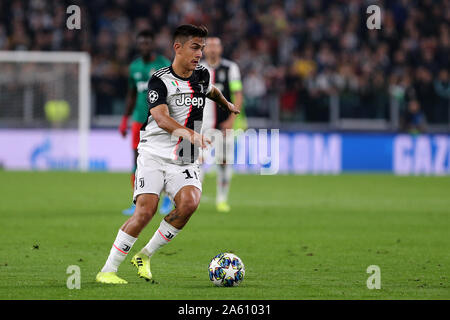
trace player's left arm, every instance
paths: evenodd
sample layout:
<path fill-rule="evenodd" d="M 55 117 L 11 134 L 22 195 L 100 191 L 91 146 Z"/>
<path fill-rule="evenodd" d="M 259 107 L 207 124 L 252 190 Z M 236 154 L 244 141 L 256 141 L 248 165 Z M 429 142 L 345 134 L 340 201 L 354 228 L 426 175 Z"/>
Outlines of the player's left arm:
<path fill-rule="evenodd" d="M 233 128 L 234 122 L 237 116 L 238 115 L 234 113 L 230 113 L 227 119 L 224 121 L 220 123 L 220 129 L 224 130 Z M 232 101 L 236 108 L 241 109 L 243 98 L 242 92 L 241 91 L 234 93 L 234 96 L 232 97 Z"/>
<path fill-rule="evenodd" d="M 216 87 L 212 85 L 210 90 L 206 95 L 207 97 L 215 102 L 225 110 L 231 113 L 235 114 L 239 114 L 240 110 L 232 103 L 227 100 L 223 95 L 221 91 Z"/>
<path fill-rule="evenodd" d="M 231 95 L 231 102 L 235 105 L 237 109 L 241 110 L 243 103 L 242 83 L 241 78 L 239 67 L 236 63 L 232 63 L 229 69 L 229 87 Z M 234 127 L 233 126 L 236 116 L 234 113 L 230 113 L 227 119 L 220 124 L 222 130 L 230 129 Z"/>

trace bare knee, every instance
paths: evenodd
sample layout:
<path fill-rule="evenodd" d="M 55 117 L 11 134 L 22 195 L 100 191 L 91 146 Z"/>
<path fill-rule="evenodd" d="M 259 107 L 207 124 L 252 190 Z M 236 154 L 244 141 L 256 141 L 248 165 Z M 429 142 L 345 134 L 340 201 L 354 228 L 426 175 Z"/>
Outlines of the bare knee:
<path fill-rule="evenodd" d="M 175 202 L 176 206 L 175 210 L 170 213 L 165 219 L 169 223 L 173 226 L 178 229 L 182 229 L 186 223 L 187 223 L 191 216 L 197 208 L 199 204 L 201 195 L 201 191 L 197 188 L 193 186 L 185 186 L 179 191 L 175 197 Z"/>
<path fill-rule="evenodd" d="M 135 212 L 133 216 L 131 218 L 134 222 L 136 224 L 143 227 L 147 225 L 151 219 L 153 215 L 149 214 L 151 213 L 138 212 L 140 213 Z"/>
<path fill-rule="evenodd" d="M 150 201 L 137 201 L 136 206 L 136 212 L 139 212 L 145 214 L 153 214 L 155 210 L 155 208 L 157 204 L 153 203 Z"/>
<path fill-rule="evenodd" d="M 145 205 L 140 207 L 136 206 L 136 210 L 133 216 L 135 219 L 144 222 L 148 222 L 153 216 L 156 210 L 151 206 L 149 205 Z"/>
<path fill-rule="evenodd" d="M 136 208 L 134 214 L 122 225 L 121 230 L 130 235 L 134 237 L 137 237 L 145 226 L 149 223 L 156 211 L 158 203 L 158 195 L 152 194 L 142 194 L 137 197 L 136 202 Z"/>
<path fill-rule="evenodd" d="M 154 215 L 156 211 L 157 207 L 158 201 L 148 195 L 140 195 L 137 200 L 136 204 L 136 208 L 132 218 L 134 222 L 140 225 L 147 225 Z"/>

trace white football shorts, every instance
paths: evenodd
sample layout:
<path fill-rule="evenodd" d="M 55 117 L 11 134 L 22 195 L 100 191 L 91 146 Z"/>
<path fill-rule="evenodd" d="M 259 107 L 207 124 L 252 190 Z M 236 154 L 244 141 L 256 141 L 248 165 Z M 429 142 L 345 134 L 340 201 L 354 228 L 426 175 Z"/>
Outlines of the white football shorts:
<path fill-rule="evenodd" d="M 165 191 L 173 201 L 177 193 L 182 187 L 190 185 L 197 187 L 202 192 L 202 185 L 200 179 L 199 165 L 197 163 L 179 164 L 169 163 L 155 157 L 143 154 L 139 154 L 137 160 L 137 165 L 135 175 L 135 182 L 133 198 L 133 202 L 135 203 L 138 195 L 148 193 L 160 195 L 161 191 Z"/>

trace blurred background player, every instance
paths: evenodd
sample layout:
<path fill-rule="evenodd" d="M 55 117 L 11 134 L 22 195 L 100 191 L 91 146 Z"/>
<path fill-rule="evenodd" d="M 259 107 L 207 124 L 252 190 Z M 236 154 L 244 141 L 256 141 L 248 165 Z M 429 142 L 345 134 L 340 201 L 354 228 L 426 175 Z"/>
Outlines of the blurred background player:
<path fill-rule="evenodd" d="M 220 150 L 215 149 L 215 154 L 217 167 L 216 194 L 216 207 L 219 212 L 227 212 L 231 209 L 228 203 L 228 197 L 232 174 L 232 164 L 227 164 L 227 153 L 230 155 L 234 147 L 234 139 L 226 139 L 226 130 L 235 128 L 237 124 L 244 130 L 246 126 L 244 122 L 235 123 L 236 115 L 225 111 L 221 108 L 213 101 L 208 99 L 205 106 L 204 113 L 202 130 L 204 131 L 213 128 L 221 130 L 224 136 L 223 140 L 224 144 Z M 242 108 L 243 100 L 242 85 L 240 71 L 238 66 L 235 62 L 222 58 L 223 47 L 220 38 L 216 37 L 208 37 L 206 41 L 206 46 L 204 51 L 205 59 L 201 63 L 210 71 L 212 83 L 222 92 L 226 99 L 230 101 L 241 110 L 240 118 L 244 116 Z"/>
<path fill-rule="evenodd" d="M 140 131 L 142 126 L 147 120 L 148 115 L 147 96 L 147 90 L 148 82 L 153 73 L 159 69 L 170 65 L 170 61 L 163 56 L 156 53 L 153 49 L 153 43 L 154 35 L 152 31 L 146 29 L 138 33 L 137 38 L 137 45 L 140 57 L 134 60 L 129 66 L 128 89 L 126 99 L 126 105 L 124 114 L 120 125 L 119 130 L 124 138 L 127 134 L 129 116 L 132 115 L 131 138 L 134 157 L 134 164 L 131 178 L 132 188 L 134 186 L 136 163 L 138 154 L 137 149 L 140 138 Z M 166 214 L 170 212 L 172 208 L 172 204 L 168 196 L 164 195 L 160 210 L 161 214 Z M 132 215 L 135 210 L 135 204 L 133 204 L 127 209 L 123 210 L 123 214 L 128 215 Z"/>

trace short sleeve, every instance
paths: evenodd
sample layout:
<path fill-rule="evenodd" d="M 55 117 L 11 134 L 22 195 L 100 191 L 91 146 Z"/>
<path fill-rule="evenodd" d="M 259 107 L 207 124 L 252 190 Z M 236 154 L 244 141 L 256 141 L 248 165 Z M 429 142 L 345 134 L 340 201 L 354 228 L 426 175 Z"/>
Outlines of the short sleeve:
<path fill-rule="evenodd" d="M 150 80 L 148 84 L 148 86 L 147 101 L 149 109 L 150 109 L 159 105 L 163 104 L 167 104 L 167 89 L 164 83 L 159 77 L 153 76 Z"/>

